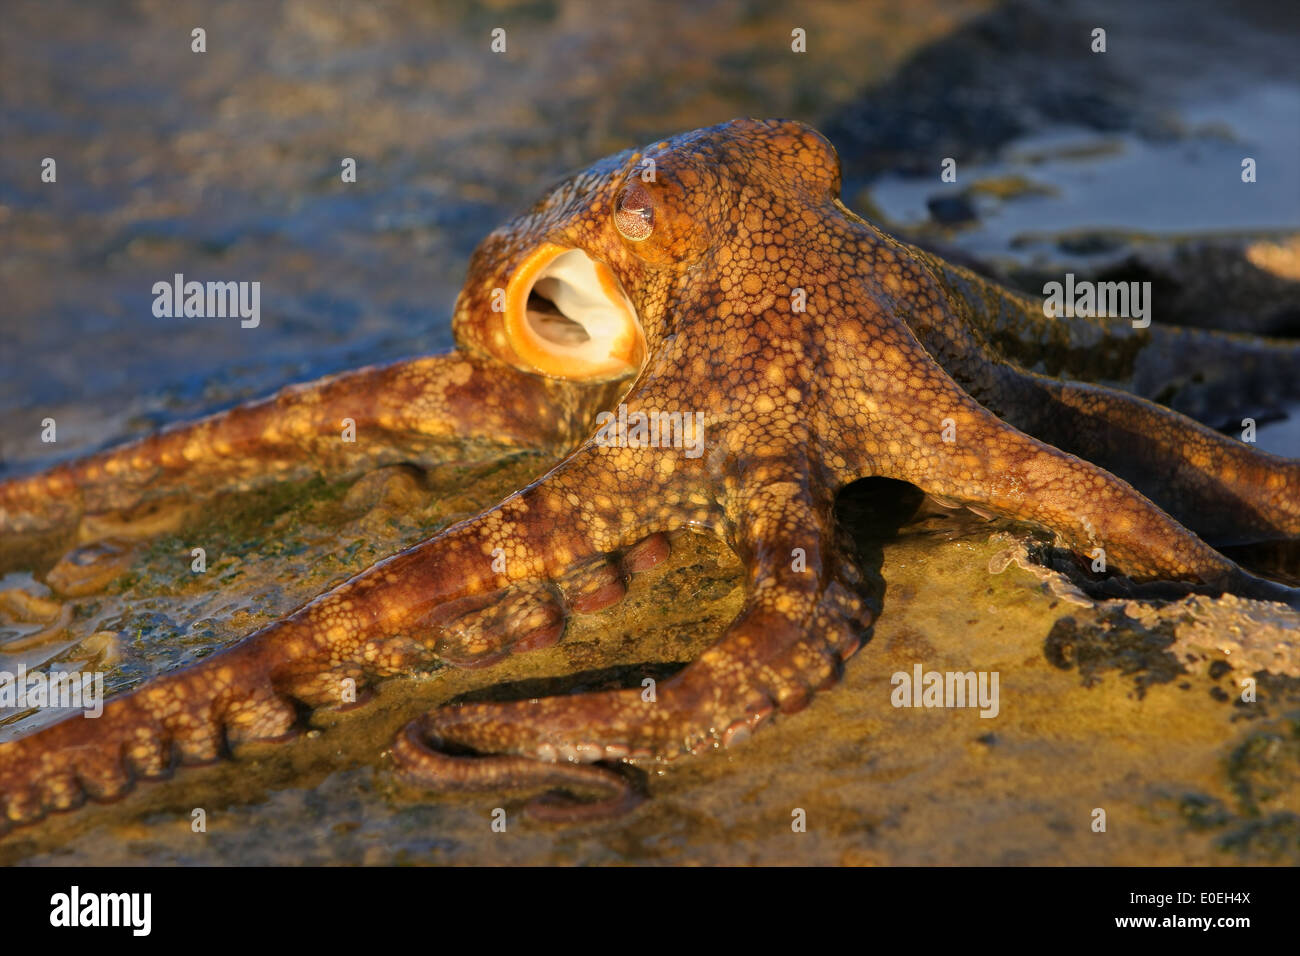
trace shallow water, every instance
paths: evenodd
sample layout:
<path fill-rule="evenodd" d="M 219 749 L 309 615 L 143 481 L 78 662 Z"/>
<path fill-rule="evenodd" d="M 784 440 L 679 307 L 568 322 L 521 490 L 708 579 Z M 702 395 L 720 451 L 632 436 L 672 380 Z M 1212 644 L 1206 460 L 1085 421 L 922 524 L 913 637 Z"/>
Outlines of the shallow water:
<path fill-rule="evenodd" d="M 797 61 L 787 52 L 790 23 L 780 3 L 721 3 L 667 17 L 642 4 L 613 19 L 596 3 L 326 5 L 279 2 L 196 5 L 11 4 L 0 40 L 0 133 L 0 205 L 3 257 L 0 457 L 6 470 L 26 470 L 337 369 L 446 348 L 447 317 L 470 250 L 484 234 L 564 172 L 620 147 L 741 115 L 788 115 L 819 125 L 864 88 L 966 24 L 989 3 L 815 4 L 804 9 L 813 51 Z M 344 715 L 321 714 L 303 738 L 139 789 L 119 803 L 58 817 L 0 839 L 0 863 L 537 863 L 541 862 L 1096 863 L 1294 862 L 1300 858 L 1296 674 L 1267 679 L 1253 708 L 1234 703 L 1241 673 L 1212 665 L 1259 649 L 1206 644 L 1201 627 L 1265 629 L 1238 607 L 1226 624 L 1203 607 L 1174 603 L 1157 612 L 1081 599 L 1061 577 L 1008 564 L 1008 555 L 1039 544 L 1023 530 L 962 515 L 932 514 L 892 535 L 861 532 L 884 584 L 881 619 L 837 687 L 734 750 L 647 770 L 653 800 L 622 822 L 554 830 L 518 821 L 521 796 L 430 797 L 397 782 L 384 751 L 405 719 L 456 696 L 505 682 L 560 678 L 539 693 L 631 678 L 697 657 L 740 606 L 738 565 L 716 542 L 680 535 L 669 563 L 636 580 L 623 605 L 574 622 L 561 645 L 479 672 L 448 670 L 383 685 L 376 702 Z M 527 459 L 439 468 L 422 484 L 400 469 L 338 487 L 321 482 L 213 506 L 204 523 L 140 546 L 125 577 L 75 605 L 70 637 L 32 653 L 67 663 L 98 655 L 114 690 L 219 650 L 385 555 L 518 489 L 547 464 Z M 976 226 L 944 238 L 995 260 L 1046 254 L 1046 268 L 1074 261 L 1055 241 L 1017 246 L 1017 237 L 1104 228 L 1169 237 L 1191 230 L 1264 236 L 1300 226 L 1288 193 L 1269 192 L 1294 168 L 1294 87 L 1253 85 L 1282 67 L 1262 56 L 1238 64 L 1226 99 L 1209 66 L 1178 87 L 1176 36 L 1151 81 L 1187 135 L 1158 141 L 1139 131 L 1074 131 L 1075 143 L 1121 145 L 1029 164 L 1025 149 L 1053 132 L 1036 128 L 962 174 L 1050 178 L 1057 197 L 1016 196 L 991 205 Z M 176 272 L 203 279 L 259 278 L 264 285 L 262 326 L 154 319 L 148 289 Z M 925 669 L 999 672 L 1000 714 L 890 707 L 891 675 Z M 1193 187 L 1204 163 L 1229 157 L 1246 141 L 1269 175 L 1241 206 Z M 890 178 L 853 187 L 923 233 Z M 1260 428 L 1262 446 L 1300 451 L 1293 418 Z M 214 558 L 205 577 L 189 575 L 187 554 L 197 535 Z M 59 156 L 59 185 L 46 188 L 30 172 L 44 155 Z M 509 26 L 509 53 L 498 59 L 485 51 L 489 29 Z M 1270 26 L 1242 18 L 1237 39 L 1251 50 Z M 358 156 L 359 183 L 338 183 L 339 156 Z M 189 53 L 189 28 L 207 22 L 209 53 Z M 46 414 L 60 422 L 56 449 L 35 437 Z M 495 806 L 509 811 L 506 835 L 488 828 Z M 1107 18 L 1122 37 L 1126 6 L 1115 3 Z M 8 714 L 0 738 L 33 726 Z M 1098 806 L 1112 822 L 1105 834 L 1090 828 Z M 794 810 L 806 811 L 807 833 L 790 830 Z M 207 832 L 191 830 L 194 809 L 206 810 Z M 80 65 L 52 83 L 52 62 Z"/>
<path fill-rule="evenodd" d="M 1058 239 L 1085 232 L 1145 235 L 1153 231 L 1173 237 L 1206 234 L 1290 235 L 1300 228 L 1300 85 L 1264 83 L 1231 99 L 1186 110 L 1186 128 L 1166 140 L 1153 142 L 1132 134 L 1106 134 L 1067 128 L 1040 131 L 1013 141 L 997 161 L 963 164 L 958 182 L 978 184 L 1017 181 L 1018 190 L 1007 199 L 983 192 L 977 203 L 981 227 L 956 234 L 954 241 L 972 254 L 991 261 L 1006 257 L 1025 265 L 1038 258 L 1059 256 Z M 936 195 L 960 192 L 959 187 L 937 190 L 934 181 L 888 175 L 873 184 L 870 198 L 890 222 L 913 229 L 931 220 L 927 200 Z M 1250 157 L 1269 174 L 1266 182 L 1243 183 L 1240 178 L 1242 157 Z"/>

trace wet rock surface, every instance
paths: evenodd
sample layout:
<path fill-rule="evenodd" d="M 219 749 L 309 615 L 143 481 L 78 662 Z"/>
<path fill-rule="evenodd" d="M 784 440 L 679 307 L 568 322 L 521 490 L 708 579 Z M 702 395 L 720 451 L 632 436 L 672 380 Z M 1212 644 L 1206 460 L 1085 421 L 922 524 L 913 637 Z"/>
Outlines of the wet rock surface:
<path fill-rule="evenodd" d="M 1295 621 L 1278 633 L 1199 631 L 1196 614 L 1230 615 L 1195 598 L 1172 602 L 1064 601 L 1050 585 L 1056 571 L 988 568 L 1008 549 L 1038 546 L 1025 532 L 966 516 L 938 515 L 905 525 L 893 537 L 861 539 L 884 586 L 881 619 L 837 687 L 735 749 L 642 769 L 653 799 L 623 821 L 557 829 L 522 821 L 523 794 L 431 796 L 401 783 L 384 753 L 395 731 L 422 710 L 449 700 L 557 693 L 661 679 L 700 653 L 739 608 L 741 582 L 734 558 L 708 538 L 678 535 L 669 561 L 634 580 L 625 603 L 594 616 L 574 618 L 562 644 L 480 671 L 445 670 L 384 684 L 369 705 L 343 714 L 319 713 L 300 739 L 245 751 L 237 761 L 179 772 L 171 781 L 143 785 L 116 804 L 92 807 L 17 831 L 0 843 L 0 861 L 8 863 L 464 863 L 611 862 L 848 863 L 1206 863 L 1294 861 L 1295 742 L 1300 680 L 1254 669 L 1295 650 Z M 1000 676 L 998 714 L 987 719 L 975 708 L 892 707 L 897 675 L 925 671 L 986 671 Z M 328 569 L 308 563 L 301 578 L 287 578 L 219 629 L 230 640 L 332 581 Z M 247 589 L 236 581 L 191 587 L 190 601 L 247 604 Z M 406 535 L 347 548 L 349 570 Z M 508 838 L 491 831 L 491 813 L 498 806 L 507 812 Z M 1107 832 L 1091 830 L 1094 809 L 1106 810 Z M 1256 678 L 1254 702 L 1240 700 L 1246 676 Z M 808 832 L 791 832 L 792 813 L 806 813 Z M 204 809 L 208 830 L 192 832 L 193 810 Z"/>

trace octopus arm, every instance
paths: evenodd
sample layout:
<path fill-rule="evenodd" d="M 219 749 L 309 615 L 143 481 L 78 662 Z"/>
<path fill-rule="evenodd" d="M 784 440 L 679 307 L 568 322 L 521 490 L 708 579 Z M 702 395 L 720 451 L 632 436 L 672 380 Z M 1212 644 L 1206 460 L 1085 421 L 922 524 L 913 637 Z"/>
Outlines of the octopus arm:
<path fill-rule="evenodd" d="M 104 800 L 123 795 L 136 779 L 165 775 L 177 764 L 201 764 L 236 752 L 242 743 L 283 738 L 295 729 L 299 707 L 342 706 L 360 688 L 440 659 L 459 666 L 484 666 L 513 651 L 544 647 L 559 640 L 569 613 L 592 613 L 622 598 L 628 576 L 657 562 L 667 551 L 662 536 L 603 532 L 613 525 L 565 521 L 575 490 L 596 476 L 588 474 L 596 457 L 590 450 L 564 461 L 545 478 L 480 515 L 452 527 L 362 573 L 232 647 L 110 700 L 97 718 L 75 715 L 16 740 L 0 743 L 0 831 L 82 803 L 86 796 Z M 628 503 L 609 501 L 604 515 L 611 518 Z"/>
<path fill-rule="evenodd" d="M 1130 483 L 1206 541 L 1223 546 L 1300 537 L 1300 461 L 1275 456 L 1213 430 L 1184 415 L 1119 389 L 1046 377 L 1009 368 L 994 406 L 1005 409 L 1005 420 L 1046 443 L 1095 464 Z"/>
<path fill-rule="evenodd" d="M 1300 399 L 1300 342 L 1181 326 L 1159 311 L 1159 302 L 1148 303 L 1146 319 L 1119 317 L 1045 314 L 1044 299 L 1008 290 L 924 251 L 889 240 L 912 256 L 934 283 L 942 299 L 954 306 L 941 317 L 923 316 L 929 321 L 913 322 L 913 330 L 927 347 L 960 380 L 961 365 L 987 355 L 1053 376 L 1115 387 L 1171 407 L 1214 428 L 1237 423 L 1242 416 L 1278 409 Z"/>
<path fill-rule="evenodd" d="M 398 739 L 392 752 L 399 769 L 409 780 L 440 790 L 546 789 L 526 806 L 531 817 L 558 822 L 595 819 L 621 813 L 638 798 L 634 786 L 605 764 L 631 759 L 661 761 L 741 742 L 776 712 L 793 713 L 807 705 L 814 693 L 838 681 L 844 663 L 861 645 L 875 615 L 864 579 L 833 516 L 829 489 L 817 480 L 799 442 L 776 440 L 735 463 L 740 480 L 719 492 L 720 526 L 747 569 L 745 606 L 712 648 L 650 694 L 638 688 L 504 703 L 476 703 L 440 708 L 413 723 Z M 671 482 L 643 501 L 644 519 L 667 527 L 686 514 L 676 512 Z M 576 800 L 573 791 L 594 795 L 594 799 Z"/>
<path fill-rule="evenodd" d="M 242 490 L 315 474 L 343 475 L 394 462 L 429 463 L 492 457 L 514 449 L 565 447 L 592 414 L 592 389 L 519 371 L 486 356 L 459 350 L 450 353 L 366 368 L 283 389 L 275 395 L 29 476 L 0 482 L 0 530 L 13 533 L 45 532 L 72 525 L 85 515 L 126 511 L 171 495 L 198 499 L 224 490 Z"/>

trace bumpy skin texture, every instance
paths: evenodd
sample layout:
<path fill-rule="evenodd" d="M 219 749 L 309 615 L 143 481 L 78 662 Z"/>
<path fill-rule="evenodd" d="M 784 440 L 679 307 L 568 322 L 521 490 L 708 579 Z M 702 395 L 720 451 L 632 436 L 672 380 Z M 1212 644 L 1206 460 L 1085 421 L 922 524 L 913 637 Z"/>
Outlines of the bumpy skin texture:
<path fill-rule="evenodd" d="M 480 245 L 455 310 L 456 353 L 343 375 L 42 475 L 0 486 L 5 528 L 32 531 L 174 490 L 194 494 L 319 467 L 345 471 L 417 455 L 435 442 L 568 449 L 553 471 L 496 506 L 372 568 L 231 649 L 110 702 L 101 719 L 72 718 L 0 747 L 0 819 L 15 824 L 127 789 L 133 778 L 216 757 L 238 741 L 280 737 L 294 726 L 297 703 L 335 704 L 344 677 L 363 685 L 436 659 L 471 667 L 559 640 L 567 615 L 600 609 L 622 597 L 627 577 L 666 555 L 665 533 L 690 526 L 723 535 L 747 568 L 746 605 L 715 646 L 646 700 L 640 689 L 437 709 L 409 726 L 393 747 L 407 776 L 442 789 L 561 786 L 597 795 L 585 804 L 542 798 L 529 805 L 538 816 L 560 819 L 624 811 L 636 798 L 620 774 L 595 762 L 666 758 L 740 740 L 776 711 L 793 712 L 835 679 L 872 624 L 863 576 L 833 522 L 833 496 L 847 483 L 871 474 L 905 480 L 936 496 L 1046 526 L 1080 557 L 1103 547 L 1111 574 L 1296 602 L 1295 592 L 1245 574 L 1189 527 L 1219 542 L 1300 536 L 1300 464 L 1256 451 L 1147 399 L 1161 393 L 1192 407 L 1234 376 L 1269 398 L 1296 388 L 1294 346 L 1156 325 L 1136 331 L 1127 320 L 1045 319 L 1040 306 L 881 233 L 841 205 L 836 154 L 817 132 L 790 121 L 737 121 L 608 158 L 565 183 Z M 533 373 L 492 299 L 545 243 L 582 251 L 611 270 L 634 306 L 645 336 L 644 358 L 632 381 L 569 382 Z M 595 440 L 594 414 L 623 402 L 632 412 L 701 412 L 704 453 L 691 458 L 681 448 L 613 447 Z M 357 447 L 336 441 L 339 417 L 359 419 Z"/>

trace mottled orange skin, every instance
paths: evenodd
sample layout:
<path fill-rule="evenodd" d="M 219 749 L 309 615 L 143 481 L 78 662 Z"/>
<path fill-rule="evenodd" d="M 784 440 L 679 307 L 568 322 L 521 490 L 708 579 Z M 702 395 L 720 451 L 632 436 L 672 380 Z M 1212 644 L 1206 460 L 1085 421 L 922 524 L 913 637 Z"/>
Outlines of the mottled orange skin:
<path fill-rule="evenodd" d="M 381 563 L 227 651 L 111 701 L 101 720 L 70 719 L 0 747 L 0 818 L 14 824 L 126 789 L 133 778 L 218 756 L 233 742 L 282 736 L 295 724 L 294 703 L 335 704 L 344 677 L 362 685 L 438 659 L 469 667 L 558 640 L 568 614 L 597 610 L 620 598 L 628 576 L 665 556 L 664 533 L 689 526 L 722 535 L 746 566 L 746 605 L 718 642 L 647 701 L 641 689 L 439 709 L 410 725 L 393 746 L 398 765 L 411 777 L 443 789 L 556 785 L 600 793 L 594 804 L 534 801 L 533 811 L 553 818 L 623 811 L 635 800 L 620 775 L 593 762 L 664 758 L 741 740 L 775 711 L 795 711 L 835 679 L 872 624 L 861 572 L 837 535 L 831 503 L 845 484 L 871 474 L 905 480 L 934 495 L 1045 526 L 1082 557 L 1104 548 L 1112 574 L 1291 601 L 1296 593 L 1248 575 L 1151 500 L 1216 540 L 1300 536 L 1300 464 L 1261 453 L 1114 385 L 1149 394 L 1231 355 L 1238 368 L 1295 362 L 1295 350 L 1238 338 L 1102 320 L 1045 320 L 1040 306 L 881 233 L 840 204 L 838 159 L 821 135 L 797 123 L 742 121 L 690 133 L 597 163 L 483 241 L 455 309 L 456 353 L 338 377 L 41 476 L 0 486 L 5 527 L 31 531 L 177 489 L 192 495 L 309 468 L 355 469 L 411 455 L 435 441 L 569 449 L 552 471 L 491 509 Z M 635 380 L 585 384 L 538 377 L 512 346 L 491 298 L 542 242 L 582 250 L 611 269 L 637 309 L 647 346 Z M 694 459 L 675 448 L 605 447 L 594 441 L 593 415 L 622 401 L 632 410 L 703 413 L 705 451 Z M 338 447 L 337 419 L 361 413 L 358 448 Z M 652 229 L 629 239 L 646 207 Z M 449 745 L 481 756 L 447 756 Z"/>

